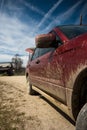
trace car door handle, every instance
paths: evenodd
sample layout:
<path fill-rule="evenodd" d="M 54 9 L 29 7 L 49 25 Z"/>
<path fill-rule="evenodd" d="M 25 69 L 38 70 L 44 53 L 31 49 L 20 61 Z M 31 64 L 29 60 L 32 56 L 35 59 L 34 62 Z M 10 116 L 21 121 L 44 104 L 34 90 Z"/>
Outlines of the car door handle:
<path fill-rule="evenodd" d="M 36 62 L 36 64 L 39 64 L 40 62 L 39 58 Z"/>

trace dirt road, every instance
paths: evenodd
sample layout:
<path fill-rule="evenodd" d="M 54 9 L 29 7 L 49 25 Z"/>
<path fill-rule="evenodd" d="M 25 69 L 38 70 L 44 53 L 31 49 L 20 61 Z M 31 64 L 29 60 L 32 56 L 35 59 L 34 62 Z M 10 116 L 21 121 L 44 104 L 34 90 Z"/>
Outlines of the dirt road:
<path fill-rule="evenodd" d="M 75 130 L 75 127 L 63 116 L 56 110 L 47 102 L 42 98 L 38 95 L 39 96 L 32 96 L 28 95 L 28 89 L 26 86 L 26 81 L 25 76 L 11 76 L 13 77 L 3 76 L 5 77 L 0 77 L 0 130 Z"/>

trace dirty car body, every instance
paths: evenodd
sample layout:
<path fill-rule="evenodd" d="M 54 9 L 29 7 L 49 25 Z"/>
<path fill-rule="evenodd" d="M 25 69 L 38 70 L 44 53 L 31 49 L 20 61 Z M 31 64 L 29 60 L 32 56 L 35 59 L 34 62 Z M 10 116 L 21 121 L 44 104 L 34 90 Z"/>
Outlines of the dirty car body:
<path fill-rule="evenodd" d="M 29 84 L 32 85 L 36 86 L 38 88 L 51 96 L 56 99 L 60 102 L 66 106 L 70 114 L 70 117 L 76 120 L 78 114 L 80 110 L 87 101 L 87 26 L 82 25 L 80 26 L 75 26 L 71 25 L 69 26 L 59 26 L 52 29 L 47 35 L 51 34 L 56 37 L 55 38 L 49 45 L 50 46 L 46 46 L 47 42 L 45 43 L 46 39 L 44 42 L 44 43 L 43 47 L 40 46 L 40 42 L 38 45 L 36 43 L 36 48 L 33 53 L 31 60 L 28 63 L 26 69 L 26 76 L 29 81 Z"/>

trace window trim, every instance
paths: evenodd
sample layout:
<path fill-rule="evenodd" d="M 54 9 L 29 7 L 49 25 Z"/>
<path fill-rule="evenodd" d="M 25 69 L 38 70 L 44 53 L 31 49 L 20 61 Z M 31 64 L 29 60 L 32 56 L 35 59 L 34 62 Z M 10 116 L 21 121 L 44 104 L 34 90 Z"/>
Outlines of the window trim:
<path fill-rule="evenodd" d="M 37 48 L 35 48 L 34 52 L 33 52 L 33 55 L 32 54 L 31 61 L 35 60 L 37 58 L 33 59 L 33 57 Z M 38 57 L 37 57 L 38 58 Z"/>
<path fill-rule="evenodd" d="M 63 43 L 63 42 L 59 35 L 53 30 L 49 33 L 53 33 L 57 36 L 55 37 L 59 37 L 58 38 L 61 43 L 61 45 L 58 45 L 58 47 L 64 44 Z"/>

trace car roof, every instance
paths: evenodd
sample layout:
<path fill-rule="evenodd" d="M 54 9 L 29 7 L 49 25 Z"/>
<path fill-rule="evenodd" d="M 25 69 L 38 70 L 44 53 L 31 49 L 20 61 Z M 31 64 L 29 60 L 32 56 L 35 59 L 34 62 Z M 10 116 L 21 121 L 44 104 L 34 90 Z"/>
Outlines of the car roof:
<path fill-rule="evenodd" d="M 78 27 L 87 26 L 87 24 L 77 25 L 69 24 L 71 25 L 59 25 L 55 27 Z"/>

